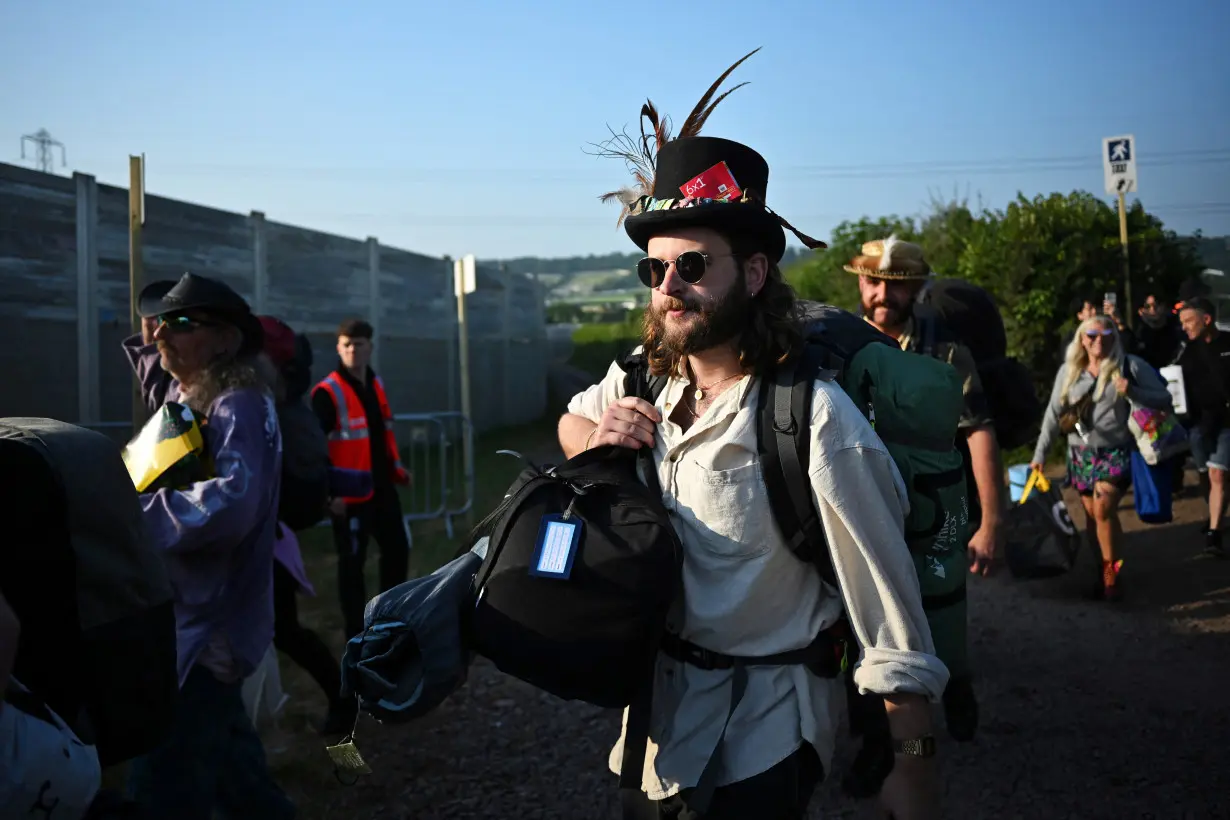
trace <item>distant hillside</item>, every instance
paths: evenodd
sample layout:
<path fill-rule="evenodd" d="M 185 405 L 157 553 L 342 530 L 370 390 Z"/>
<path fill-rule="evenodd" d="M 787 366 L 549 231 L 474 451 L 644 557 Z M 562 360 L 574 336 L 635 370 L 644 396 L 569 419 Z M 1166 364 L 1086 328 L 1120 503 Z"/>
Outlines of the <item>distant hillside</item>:
<path fill-rule="evenodd" d="M 626 301 L 643 287 L 635 275 L 636 264 L 643 256 L 642 252 L 635 252 L 555 258 L 523 257 L 500 260 L 482 260 L 482 264 L 495 266 L 502 264 L 509 273 L 535 276 L 548 290 L 547 301 L 588 302 Z M 780 265 L 784 269 L 797 260 L 806 250 L 789 246 Z"/>
<path fill-rule="evenodd" d="M 1195 239 L 1196 249 L 1205 267 L 1222 271 L 1230 275 L 1230 235 L 1220 237 L 1202 237 Z"/>

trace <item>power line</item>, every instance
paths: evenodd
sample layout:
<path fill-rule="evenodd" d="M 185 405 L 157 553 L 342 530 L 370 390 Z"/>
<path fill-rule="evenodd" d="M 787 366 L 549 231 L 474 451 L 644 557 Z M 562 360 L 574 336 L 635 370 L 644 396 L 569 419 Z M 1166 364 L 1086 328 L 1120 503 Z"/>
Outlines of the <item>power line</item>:
<path fill-rule="evenodd" d="M 1101 167 L 1097 155 L 1078 156 L 1022 157 L 1005 157 L 982 160 L 930 160 L 890 163 L 781 166 L 773 169 L 775 178 L 785 181 L 799 178 L 864 179 L 935 174 L 1001 174 L 1076 171 L 1095 171 Z M 165 171 L 211 174 L 222 172 L 271 175 L 290 174 L 307 176 L 325 174 L 399 176 L 435 178 L 477 175 L 487 177 L 498 175 L 532 179 L 536 182 L 571 181 L 585 184 L 596 168 L 492 168 L 488 167 L 434 168 L 343 166 L 264 166 L 205 163 L 161 163 Z M 1230 163 L 1230 148 L 1181 150 L 1148 154 L 1138 164 L 1145 167 L 1176 166 L 1195 166 Z"/>
<path fill-rule="evenodd" d="M 54 173 L 54 148 L 59 147 L 61 154 L 61 167 L 66 166 L 66 155 L 65 146 L 60 142 L 52 137 L 44 127 L 32 135 L 23 135 L 21 139 L 21 158 L 26 160 L 26 142 L 30 141 L 36 146 L 37 154 L 36 161 L 41 172 L 48 173 Z"/>

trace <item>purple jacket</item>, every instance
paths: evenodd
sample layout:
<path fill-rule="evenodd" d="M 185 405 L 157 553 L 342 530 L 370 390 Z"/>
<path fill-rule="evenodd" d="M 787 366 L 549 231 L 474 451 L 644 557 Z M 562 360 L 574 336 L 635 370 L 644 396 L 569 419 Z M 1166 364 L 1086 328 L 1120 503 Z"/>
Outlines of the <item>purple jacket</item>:
<path fill-rule="evenodd" d="M 216 477 L 182 490 L 161 490 L 139 496 L 150 541 L 163 552 L 175 593 L 178 643 L 178 666 L 181 686 L 213 633 L 218 631 L 228 640 L 239 673 L 246 678 L 261 661 L 273 638 L 272 568 L 281 467 L 281 440 L 273 397 L 256 387 L 226 389 L 210 404 L 203 432 L 206 449 L 213 459 Z M 162 369 L 156 345 L 143 345 L 138 335 L 125 340 L 122 345 L 140 380 L 144 402 L 151 410 L 180 399 L 179 384 Z"/>

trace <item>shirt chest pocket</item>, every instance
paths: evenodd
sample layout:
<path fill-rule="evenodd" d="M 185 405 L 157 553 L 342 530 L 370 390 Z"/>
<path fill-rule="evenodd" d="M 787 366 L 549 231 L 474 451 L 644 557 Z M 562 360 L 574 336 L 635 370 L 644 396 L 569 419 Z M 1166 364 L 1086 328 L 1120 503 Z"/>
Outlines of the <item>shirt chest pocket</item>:
<path fill-rule="evenodd" d="M 771 516 L 759 462 L 725 469 L 712 469 L 693 461 L 684 465 L 678 477 L 678 512 L 688 524 L 684 538 L 687 545 L 715 557 L 731 559 L 745 559 L 763 555 L 771 548 Z"/>

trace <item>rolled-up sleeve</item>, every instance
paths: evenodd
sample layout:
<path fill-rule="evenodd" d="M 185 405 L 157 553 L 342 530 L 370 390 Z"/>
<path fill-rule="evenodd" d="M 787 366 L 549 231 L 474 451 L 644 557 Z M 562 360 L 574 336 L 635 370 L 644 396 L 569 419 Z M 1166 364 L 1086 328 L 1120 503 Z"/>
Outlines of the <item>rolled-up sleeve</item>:
<path fill-rule="evenodd" d="M 613 402 L 624 396 L 624 384 L 625 372 L 619 367 L 618 362 L 612 362 L 604 378 L 599 382 L 574 395 L 567 405 L 567 413 L 583 417 L 595 423 L 600 421 L 607 407 Z"/>
<path fill-rule="evenodd" d="M 938 700 L 947 684 L 949 670 L 935 654 L 933 640 L 923 608 L 915 565 L 904 539 L 904 520 L 910 507 L 903 480 L 883 445 L 849 447 L 826 453 L 812 463 L 810 478 L 851 625 L 864 651 L 854 671 L 854 681 L 860 692 L 882 695 L 912 693 Z"/>

